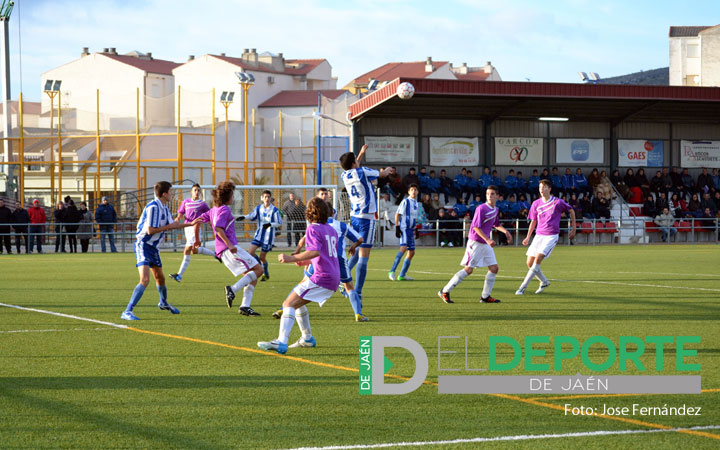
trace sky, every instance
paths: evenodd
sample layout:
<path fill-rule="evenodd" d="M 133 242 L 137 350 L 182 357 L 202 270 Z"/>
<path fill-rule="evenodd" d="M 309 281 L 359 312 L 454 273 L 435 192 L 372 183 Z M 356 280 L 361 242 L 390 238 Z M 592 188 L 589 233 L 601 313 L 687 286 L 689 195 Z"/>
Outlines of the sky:
<path fill-rule="evenodd" d="M 132 51 L 151 52 L 155 58 L 186 62 L 189 55 L 218 54 L 223 52 L 231 56 L 239 56 L 244 48 L 256 48 L 258 52 L 283 53 L 286 59 L 326 58 L 332 66 L 340 88 L 356 77 L 388 62 L 423 61 L 429 56 L 435 61 L 448 61 L 456 65 L 482 66 L 490 60 L 504 81 L 580 82 L 577 71 L 596 72 L 603 78 L 669 66 L 668 30 L 670 26 L 718 25 L 708 20 L 720 20 L 720 2 L 700 0 L 688 4 L 676 1 L 499 0 L 362 0 L 329 1 L 311 0 L 207 0 L 199 1 L 177 0 L 15 0 L 9 29 L 12 98 L 16 99 L 21 90 L 26 101 L 39 101 L 42 94 L 43 72 L 79 58 L 84 46 L 94 52 L 114 46 L 120 54 Z"/>

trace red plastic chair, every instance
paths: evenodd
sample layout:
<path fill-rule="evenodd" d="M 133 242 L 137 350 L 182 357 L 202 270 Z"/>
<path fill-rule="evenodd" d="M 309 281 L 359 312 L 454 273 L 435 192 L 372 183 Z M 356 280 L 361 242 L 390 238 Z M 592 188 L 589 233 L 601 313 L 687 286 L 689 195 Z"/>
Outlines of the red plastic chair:
<path fill-rule="evenodd" d="M 591 222 L 583 221 L 581 224 L 581 233 L 584 234 L 592 234 L 593 232 L 593 226 Z"/>
<path fill-rule="evenodd" d="M 692 231 L 691 227 L 691 223 L 688 221 L 679 221 L 681 222 L 676 222 L 676 227 L 678 231 L 678 232 L 682 232 L 689 233 Z"/>

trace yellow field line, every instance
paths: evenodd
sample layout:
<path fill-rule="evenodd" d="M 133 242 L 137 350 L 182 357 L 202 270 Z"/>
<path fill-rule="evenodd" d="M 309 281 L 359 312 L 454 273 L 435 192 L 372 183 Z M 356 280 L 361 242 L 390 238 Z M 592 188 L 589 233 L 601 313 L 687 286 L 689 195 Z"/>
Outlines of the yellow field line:
<path fill-rule="evenodd" d="M 309 360 L 301 358 L 273 353 L 256 349 L 225 344 L 217 342 L 158 332 L 145 330 L 132 327 L 128 327 L 125 329 L 137 332 L 187 341 L 211 345 L 281 358 L 318 366 L 351 372 L 359 372 L 359 370 L 354 368 Z M 537 406 L 558 410 L 565 412 L 564 406 L 542 402 L 532 398 L 524 398 L 511 395 L 501 394 L 488 394 L 493 396 Z M 621 417 L 611 416 L 594 413 L 591 416 L 618 421 L 651 428 L 667 430 L 673 429 L 674 427 Z M 720 440 L 720 435 L 694 430 L 676 430 L 676 432 L 700 436 Z M 386 377 L 405 380 L 409 380 L 409 378 L 396 375 L 385 374 Z M 426 381 L 423 383 L 437 386 L 438 383 Z M 720 391 L 720 388 L 706 391 Z M 560 397 L 568 399 L 573 397 Z M 582 396 L 573 396 L 577 398 Z"/>
<path fill-rule="evenodd" d="M 549 397 L 534 397 L 531 399 L 538 400 L 555 400 L 570 399 L 593 398 L 618 397 L 629 396 L 637 396 L 660 395 L 667 395 L 665 394 L 644 393 L 646 394 L 597 394 L 575 395 Z M 703 389 L 700 393 L 720 392 L 720 389 Z"/>

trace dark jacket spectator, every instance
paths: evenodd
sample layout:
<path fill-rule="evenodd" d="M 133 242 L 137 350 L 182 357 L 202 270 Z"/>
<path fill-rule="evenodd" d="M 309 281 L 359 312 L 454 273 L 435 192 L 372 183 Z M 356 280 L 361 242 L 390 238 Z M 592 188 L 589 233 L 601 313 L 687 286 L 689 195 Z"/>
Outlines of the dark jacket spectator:
<path fill-rule="evenodd" d="M 78 224 L 82 217 L 73 200 L 68 195 L 65 199 L 67 205 L 65 209 L 65 231 L 67 235 L 69 247 L 71 253 L 77 253 L 77 231 L 79 226 Z"/>
<path fill-rule="evenodd" d="M 623 180 L 628 187 L 629 188 L 639 186 L 637 179 L 634 173 L 633 169 L 629 168 L 626 172 L 625 177 L 624 175 Z"/>
<path fill-rule="evenodd" d="M 0 198 L 0 253 L 2 253 L 2 244 L 3 242 L 8 254 L 12 254 L 11 247 L 11 231 L 12 215 L 12 211 L 8 207 L 4 205 L 4 201 Z"/>
<path fill-rule="evenodd" d="M 16 249 L 18 253 L 20 253 L 21 245 L 21 238 L 24 238 L 26 254 L 29 252 L 28 224 L 30 223 L 30 217 L 26 209 L 22 207 L 20 202 L 17 202 L 16 207 L 12 214 L 12 218 L 13 228 L 16 234 Z"/>
<path fill-rule="evenodd" d="M 678 173 L 676 168 L 673 167 L 671 170 L 669 175 L 672 181 L 673 191 L 675 191 L 684 192 L 684 188 L 682 180 L 682 178 L 679 173 Z"/>
<path fill-rule="evenodd" d="M 408 190 L 410 185 L 413 184 L 420 185 L 419 179 L 415 172 L 415 168 L 410 168 L 408 173 L 403 179 L 403 186 L 404 190 L 400 192 L 403 196 Z"/>
<path fill-rule="evenodd" d="M 597 168 L 593 168 L 591 173 L 587 178 L 589 187 L 591 188 L 592 192 L 595 192 L 597 187 L 601 180 L 599 172 Z"/>
<path fill-rule="evenodd" d="M 698 176 L 697 181 L 696 189 L 702 193 L 711 191 L 714 187 L 714 181 L 712 176 L 708 172 L 706 168 L 702 168 L 702 173 Z"/>
<path fill-rule="evenodd" d="M 687 209 L 690 216 L 699 217 L 702 215 L 702 211 L 699 199 L 697 194 L 692 194 L 691 200 L 688 204 Z"/>
<path fill-rule="evenodd" d="M 666 192 L 664 180 L 662 174 L 660 170 L 658 170 L 655 175 L 650 181 L 650 190 L 657 194 L 661 192 Z"/>
<path fill-rule="evenodd" d="M 592 200 L 592 207 L 593 213 L 596 218 L 601 218 L 610 219 L 610 214 L 609 205 L 608 201 L 604 197 L 602 193 L 597 193 L 596 197 Z"/>
<path fill-rule="evenodd" d="M 639 168 L 637 172 L 636 177 L 635 175 L 637 185 L 642 189 L 644 196 L 648 196 L 650 191 L 650 183 L 646 176 L 643 168 Z"/>
<path fill-rule="evenodd" d="M 662 169 L 662 174 L 664 189 L 669 197 L 670 194 L 671 196 L 670 192 L 673 191 L 674 185 L 673 179 L 667 167 Z"/>
<path fill-rule="evenodd" d="M 700 206 L 702 210 L 709 209 L 712 213 L 714 217 L 717 212 L 717 208 L 714 201 L 713 200 L 710 196 L 709 192 L 707 192 L 703 194 L 703 198 L 700 203 Z"/>
<path fill-rule="evenodd" d="M 83 201 L 80 205 L 79 215 L 80 213 L 81 218 L 78 230 L 78 238 L 81 243 L 82 252 L 85 253 L 89 250 L 89 243 L 93 236 L 93 217 L 91 212 L 87 208 L 86 204 Z"/>
<path fill-rule="evenodd" d="M 684 188 L 685 192 L 692 192 L 694 189 L 696 184 L 692 177 L 689 173 L 687 168 L 684 168 L 681 176 L 682 184 Z"/>
<path fill-rule="evenodd" d="M 669 203 L 666 195 L 665 192 L 662 192 L 658 193 L 657 198 L 655 202 L 655 209 L 657 213 L 662 212 L 665 208 L 669 208 Z"/>
<path fill-rule="evenodd" d="M 100 224 L 100 230 L 105 231 L 112 231 L 114 226 L 112 224 L 117 223 L 117 216 L 115 211 L 112 205 L 108 201 L 107 197 L 102 197 L 102 203 L 98 207 L 95 212 L 95 219 L 96 223 Z"/>

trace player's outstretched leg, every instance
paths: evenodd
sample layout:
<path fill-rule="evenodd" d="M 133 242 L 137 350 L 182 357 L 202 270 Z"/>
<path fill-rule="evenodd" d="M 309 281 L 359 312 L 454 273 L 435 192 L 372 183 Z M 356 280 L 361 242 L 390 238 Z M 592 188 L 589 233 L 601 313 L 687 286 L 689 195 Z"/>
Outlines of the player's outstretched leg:
<path fill-rule="evenodd" d="M 167 302 L 167 289 L 165 285 L 161 285 L 157 284 L 156 286 L 160 297 L 160 301 L 158 304 L 158 309 L 169 311 L 173 314 L 180 314 L 180 310 L 175 307 Z"/>
<path fill-rule="evenodd" d="M 302 333 L 301 337 L 294 343 L 289 346 L 289 348 L 296 348 L 300 347 L 307 348 L 315 347 L 317 343 L 311 332 L 308 311 L 306 305 L 296 309 L 295 314 L 296 321 Z"/>
<path fill-rule="evenodd" d="M 405 251 L 405 249 L 401 248 L 397 253 L 394 260 L 393 264 L 388 274 L 389 279 L 393 281 L 396 281 L 397 279 L 395 275 L 395 272 L 400 262 Z"/>
<path fill-rule="evenodd" d="M 498 303 L 501 301 L 491 296 L 492 289 L 495 281 L 498 268 L 497 265 L 490 267 L 486 275 L 483 290 L 481 296 L 481 302 L 486 303 Z"/>
<path fill-rule="evenodd" d="M 454 303 L 450 297 L 450 292 L 466 278 L 472 273 L 473 269 L 472 267 L 465 267 L 456 273 L 446 285 L 438 292 L 438 296 L 446 303 Z"/>

